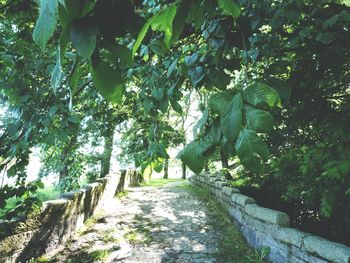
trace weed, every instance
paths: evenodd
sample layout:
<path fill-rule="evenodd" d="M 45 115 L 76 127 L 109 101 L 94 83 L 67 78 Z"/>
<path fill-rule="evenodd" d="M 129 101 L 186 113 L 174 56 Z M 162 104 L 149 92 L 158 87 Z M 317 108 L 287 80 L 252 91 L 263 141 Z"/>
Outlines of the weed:
<path fill-rule="evenodd" d="M 260 250 L 255 250 L 255 254 L 254 255 L 249 257 L 249 258 L 251 261 L 252 262 L 263 262 L 265 258 L 269 255 L 270 251 L 270 247 L 264 247 Z"/>

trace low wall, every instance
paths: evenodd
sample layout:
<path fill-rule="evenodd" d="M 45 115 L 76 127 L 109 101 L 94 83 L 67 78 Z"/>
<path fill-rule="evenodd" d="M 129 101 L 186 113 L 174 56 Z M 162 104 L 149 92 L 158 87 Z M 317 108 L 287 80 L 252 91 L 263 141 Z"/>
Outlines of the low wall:
<path fill-rule="evenodd" d="M 325 262 L 350 263 L 350 247 L 338 243 L 332 242 L 317 236 L 307 233 L 302 232 L 296 229 L 289 227 L 289 216 L 285 213 L 258 206 L 253 198 L 240 194 L 238 190 L 231 187 L 228 182 L 223 181 L 222 177 L 207 174 L 193 175 L 189 180 L 195 185 L 207 188 L 215 197 L 230 216 L 238 227 L 249 244 L 256 249 L 260 249 L 264 247 L 270 247 L 271 250 L 267 258 L 269 261 L 278 263 L 293 262 L 297 263 L 310 262 L 314 263 Z"/>
<path fill-rule="evenodd" d="M 122 170 L 119 172 L 96 180 L 96 182 L 87 185 L 76 191 L 65 193 L 58 199 L 45 202 L 40 212 L 29 215 L 26 220 L 18 220 L 4 221 L 0 220 L 0 263 L 21 262 L 25 262 L 29 259 L 50 251 L 56 248 L 72 236 L 75 232 L 81 228 L 85 220 L 89 218 L 96 210 L 102 208 L 114 197 L 116 193 L 123 191 L 125 187 L 137 185 L 139 176 L 138 172 L 131 170 Z"/>

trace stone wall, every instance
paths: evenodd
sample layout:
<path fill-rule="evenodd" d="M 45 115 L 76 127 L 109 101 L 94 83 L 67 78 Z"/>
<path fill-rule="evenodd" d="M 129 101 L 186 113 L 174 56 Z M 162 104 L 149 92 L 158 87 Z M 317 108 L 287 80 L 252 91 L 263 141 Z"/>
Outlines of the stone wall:
<path fill-rule="evenodd" d="M 222 177 L 211 175 L 207 174 L 194 175 L 189 179 L 193 184 L 207 188 L 219 202 L 233 220 L 249 244 L 256 249 L 260 249 L 264 247 L 270 247 L 271 250 L 267 259 L 272 262 L 282 263 L 289 262 L 297 263 L 310 262 L 314 263 L 319 262 L 327 262 L 350 263 L 350 248 L 344 245 L 326 240 L 320 237 L 307 233 L 302 232 L 296 229 L 289 227 L 289 216 L 285 213 L 258 206 L 253 198 L 240 194 L 238 190 L 231 187 L 228 182 L 223 181 Z"/>
<path fill-rule="evenodd" d="M 0 221 L 0 263 L 21 262 L 25 262 L 32 257 L 36 257 L 57 247 L 71 237 L 75 232 L 81 228 L 85 220 L 89 218 L 98 209 L 103 209 L 114 196 L 118 192 L 123 191 L 125 187 L 138 185 L 139 175 L 136 171 L 130 170 L 122 170 L 119 172 L 96 180 L 96 182 L 87 185 L 76 191 L 66 193 L 61 196 L 60 199 L 44 202 L 41 212 L 30 214 L 26 220 Z"/>

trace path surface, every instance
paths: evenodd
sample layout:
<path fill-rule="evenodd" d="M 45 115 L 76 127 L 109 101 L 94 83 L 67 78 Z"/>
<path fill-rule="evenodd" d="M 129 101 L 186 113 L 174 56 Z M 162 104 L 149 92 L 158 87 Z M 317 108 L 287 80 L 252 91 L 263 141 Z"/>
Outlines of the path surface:
<path fill-rule="evenodd" d="M 50 262 L 67 262 L 71 263 L 90 262 L 115 262 L 136 263 L 143 262 L 148 263 L 165 262 L 169 263 L 182 262 L 195 262 L 202 263 L 217 262 L 216 256 L 222 230 L 217 227 L 214 218 L 203 203 L 180 185 L 175 183 L 160 188 L 148 187 L 131 188 L 127 195 L 121 198 L 112 201 L 109 210 L 99 214 L 87 222 L 86 228 L 78 234 L 63 248 L 43 257 L 50 257 Z"/>

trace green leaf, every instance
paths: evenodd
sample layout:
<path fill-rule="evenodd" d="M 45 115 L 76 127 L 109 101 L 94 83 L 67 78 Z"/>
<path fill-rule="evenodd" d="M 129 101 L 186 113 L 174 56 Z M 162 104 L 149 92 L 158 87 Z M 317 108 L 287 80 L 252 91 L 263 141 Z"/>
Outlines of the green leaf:
<path fill-rule="evenodd" d="M 201 152 L 201 148 L 198 143 L 195 141 L 187 145 L 182 154 L 181 159 L 191 170 L 197 174 L 199 174 L 203 169 L 204 168 L 206 159 L 202 156 Z"/>
<path fill-rule="evenodd" d="M 191 68 L 188 70 L 188 74 L 190 78 L 191 82 L 193 86 L 197 86 L 205 76 L 206 74 L 202 66 L 195 66 L 197 67 Z"/>
<path fill-rule="evenodd" d="M 167 47 L 170 48 L 171 40 L 173 32 L 173 21 L 177 12 L 177 7 L 176 5 L 172 5 L 161 12 L 155 16 L 151 23 L 151 27 L 153 31 L 159 31 L 164 32 L 165 37 L 164 41 Z"/>
<path fill-rule="evenodd" d="M 33 34 L 33 39 L 37 45 L 38 44 L 41 48 L 42 49 L 44 49 L 48 41 L 53 34 L 55 30 L 57 22 L 58 7 L 58 3 L 57 0 L 40 0 L 40 5 L 39 16 L 34 29 Z"/>
<path fill-rule="evenodd" d="M 144 24 L 144 25 L 141 30 L 133 46 L 132 51 L 132 58 L 135 55 L 143 40 L 146 35 L 154 17 L 150 19 Z"/>
<path fill-rule="evenodd" d="M 181 105 L 175 100 L 171 99 L 170 98 L 170 103 L 172 107 L 174 110 L 175 111 L 180 114 L 184 113 L 183 112 Z"/>
<path fill-rule="evenodd" d="M 157 101 L 161 101 L 163 99 L 164 95 L 164 93 L 162 88 L 153 88 L 151 92 L 151 94 Z"/>
<path fill-rule="evenodd" d="M 16 167 L 16 165 L 11 166 L 7 171 L 6 174 L 8 177 L 13 177 L 15 176 L 17 172 Z"/>
<path fill-rule="evenodd" d="M 81 58 L 79 57 L 77 57 L 74 62 L 71 73 L 69 76 L 68 83 L 73 97 L 75 95 L 79 82 L 80 79 L 83 73 L 81 67 L 79 67 L 79 62 L 80 64 Z"/>
<path fill-rule="evenodd" d="M 111 57 L 113 61 L 110 61 L 116 64 L 119 62 L 119 58 L 121 61 L 126 67 L 130 67 L 131 66 L 133 61 L 132 58 L 132 53 L 130 49 L 125 46 L 121 45 L 113 45 L 109 43 L 104 43 L 103 46 L 105 48 L 111 53 Z"/>
<path fill-rule="evenodd" d="M 147 162 L 143 162 L 141 165 L 141 172 L 144 178 L 150 178 L 152 174 L 153 170 L 152 168 L 152 164 Z"/>
<path fill-rule="evenodd" d="M 178 59 L 179 58 L 175 59 L 169 67 L 167 73 L 167 77 L 169 78 L 171 76 L 175 69 L 177 64 Z"/>
<path fill-rule="evenodd" d="M 235 147 L 235 143 L 231 141 L 227 140 L 228 139 L 224 137 L 222 143 L 221 148 L 223 152 L 224 152 L 226 156 L 232 156 L 236 154 Z"/>
<path fill-rule="evenodd" d="M 73 47 L 76 49 L 78 54 L 82 57 L 86 58 L 90 58 L 95 48 L 96 44 L 96 38 L 98 30 L 97 24 L 96 26 L 91 19 L 84 18 L 80 18 L 74 20 L 71 25 L 71 31 L 70 35 Z"/>
<path fill-rule="evenodd" d="M 8 124 L 6 127 L 6 129 L 10 137 L 13 137 L 17 134 L 18 130 L 16 125 L 11 123 L 12 124 Z"/>
<path fill-rule="evenodd" d="M 64 30 L 65 29 L 66 29 L 71 22 L 76 18 L 81 17 L 82 11 L 84 4 L 85 0 L 73 0 L 75 1 L 69 0 L 65 1 L 63 0 L 59 0 L 58 13 L 60 24 Z"/>
<path fill-rule="evenodd" d="M 268 80 L 267 84 L 275 89 L 279 94 L 282 100 L 288 101 L 291 95 L 291 88 L 286 81 L 277 78 L 273 78 Z"/>
<path fill-rule="evenodd" d="M 336 0 L 336 2 L 340 2 L 339 3 L 344 5 L 350 7 L 350 0 Z"/>
<path fill-rule="evenodd" d="M 194 66 L 198 60 L 199 58 L 199 56 L 195 53 L 193 53 L 193 54 L 189 56 L 189 55 L 185 57 L 184 61 L 187 66 L 190 67 Z"/>
<path fill-rule="evenodd" d="M 124 82 L 118 71 L 111 68 L 106 62 L 100 61 L 96 67 L 92 67 L 91 71 L 94 85 L 108 101 L 116 103 L 120 103 L 122 101 L 122 97 L 124 93 L 125 87 Z"/>
<path fill-rule="evenodd" d="M 68 119 L 69 121 L 73 123 L 78 124 L 80 123 L 80 119 L 78 115 L 76 114 L 71 115 Z"/>
<path fill-rule="evenodd" d="M 54 116 L 58 109 L 57 105 L 53 105 L 49 110 L 49 114 L 51 117 Z"/>
<path fill-rule="evenodd" d="M 274 122 L 273 116 L 269 113 L 269 112 L 254 108 L 254 107 L 248 105 L 244 107 L 244 111 L 246 120 L 246 127 L 247 129 L 255 131 L 259 133 L 264 133 L 268 132 L 273 128 Z"/>
<path fill-rule="evenodd" d="M 231 78 L 231 77 L 224 72 L 219 70 L 215 70 L 213 73 L 212 71 L 210 75 L 209 73 L 209 78 L 212 83 L 213 83 L 216 88 L 223 90 L 225 90 L 228 85 L 230 84 Z"/>
<path fill-rule="evenodd" d="M 158 160 L 156 160 L 151 163 L 152 167 L 155 172 L 160 173 L 163 169 L 163 162 Z"/>
<path fill-rule="evenodd" d="M 193 134 L 195 138 L 198 134 L 199 134 L 203 133 L 205 125 L 208 119 L 209 113 L 208 108 L 205 108 L 202 115 L 201 119 L 199 119 L 197 123 L 194 125 L 193 130 Z"/>
<path fill-rule="evenodd" d="M 239 17 L 241 13 L 240 6 L 237 4 L 232 0 L 218 0 L 219 6 L 223 11 L 225 15 L 230 15 L 235 19 Z"/>
<path fill-rule="evenodd" d="M 265 104 L 266 104 L 271 107 L 281 107 L 281 100 L 279 95 L 277 91 L 265 84 L 256 82 L 247 87 L 247 88 L 243 90 L 243 94 L 244 98 L 246 101 L 254 106 L 261 106 Z"/>
<path fill-rule="evenodd" d="M 229 103 L 225 112 L 222 116 L 220 120 L 220 126 L 223 134 L 227 139 L 231 141 L 235 141 L 242 128 L 242 111 L 243 101 L 241 93 L 237 93 Z"/>
<path fill-rule="evenodd" d="M 190 9 L 191 1 L 181 1 L 181 2 L 177 10 L 176 15 L 173 21 L 173 26 L 172 24 L 173 30 L 171 39 L 171 43 L 175 43 L 179 38 L 184 28 L 187 17 Z"/>
<path fill-rule="evenodd" d="M 266 144 L 257 134 L 257 133 L 248 129 L 243 129 L 240 133 L 236 142 L 235 147 L 236 151 L 241 163 L 248 169 L 256 171 L 261 171 L 263 165 L 263 161 L 267 160 L 269 156 L 268 148 Z"/>
<path fill-rule="evenodd" d="M 61 34 L 59 41 L 60 55 L 60 62 L 61 64 L 65 56 L 65 51 L 67 46 L 69 42 L 70 34 L 70 28 L 68 27 L 66 28 L 65 28 Z"/>
<path fill-rule="evenodd" d="M 54 91 L 55 94 L 57 90 L 57 89 L 60 85 L 63 78 L 64 74 L 62 70 L 61 63 L 61 57 L 60 44 L 57 49 L 56 58 L 56 63 L 52 72 L 50 82 L 52 87 Z"/>
<path fill-rule="evenodd" d="M 227 108 L 230 101 L 232 100 L 234 93 L 232 90 L 228 91 L 219 92 L 212 95 L 210 97 L 208 101 L 208 104 L 210 109 L 213 114 L 217 114 L 221 116 L 223 114 L 224 114 Z"/>

